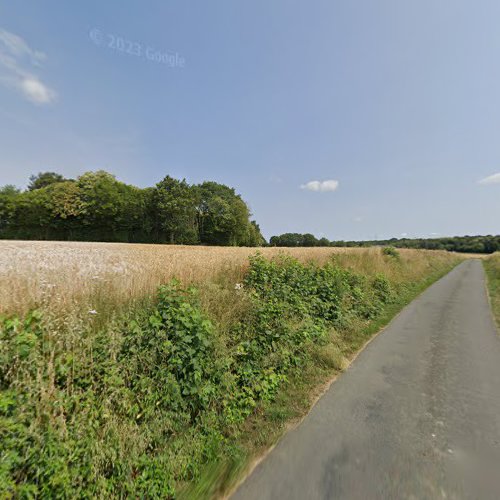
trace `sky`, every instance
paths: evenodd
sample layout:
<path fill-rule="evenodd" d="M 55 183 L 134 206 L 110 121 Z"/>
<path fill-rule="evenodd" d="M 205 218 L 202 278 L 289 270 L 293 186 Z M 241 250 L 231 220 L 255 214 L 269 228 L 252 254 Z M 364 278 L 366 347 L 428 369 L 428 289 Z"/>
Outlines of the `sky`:
<path fill-rule="evenodd" d="M 500 233 L 500 2 L 496 0 L 213 0 L 70 2 L 48 0 L 0 1 L 0 184 L 26 185 L 31 174 L 50 169 L 72 178 L 86 171 L 105 169 L 124 182 L 149 187 L 169 175 L 196 183 L 211 179 L 234 187 L 248 203 L 265 236 L 290 232 L 307 232 L 334 240 Z"/>

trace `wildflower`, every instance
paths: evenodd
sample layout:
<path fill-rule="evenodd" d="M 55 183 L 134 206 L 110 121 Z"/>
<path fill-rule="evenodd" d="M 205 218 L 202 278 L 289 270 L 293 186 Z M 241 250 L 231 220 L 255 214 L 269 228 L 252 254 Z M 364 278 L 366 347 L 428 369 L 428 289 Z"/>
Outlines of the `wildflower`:
<path fill-rule="evenodd" d="M 235 286 L 235 290 L 239 290 L 243 289 L 243 284 L 241 283 L 236 283 Z"/>
<path fill-rule="evenodd" d="M 87 311 L 90 313 L 88 314 L 95 315 L 97 314 L 97 311 L 94 309 Z"/>

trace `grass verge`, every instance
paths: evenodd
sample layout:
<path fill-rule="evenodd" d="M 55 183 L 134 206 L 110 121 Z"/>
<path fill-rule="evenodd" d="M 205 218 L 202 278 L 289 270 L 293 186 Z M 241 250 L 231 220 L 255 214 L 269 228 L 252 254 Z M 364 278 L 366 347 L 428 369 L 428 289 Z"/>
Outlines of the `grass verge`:
<path fill-rule="evenodd" d="M 488 289 L 493 314 L 496 320 L 497 327 L 500 328 L 500 254 L 498 252 L 483 260 L 483 264 L 487 275 Z"/>

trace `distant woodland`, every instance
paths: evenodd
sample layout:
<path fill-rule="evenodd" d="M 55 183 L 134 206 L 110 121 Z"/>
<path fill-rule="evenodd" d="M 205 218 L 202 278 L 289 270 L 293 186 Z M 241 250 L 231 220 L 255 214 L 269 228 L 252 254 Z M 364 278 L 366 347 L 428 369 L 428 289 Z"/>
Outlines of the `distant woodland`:
<path fill-rule="evenodd" d="M 102 171 L 84 173 L 76 179 L 67 179 L 58 173 L 44 172 L 31 176 L 27 189 L 22 190 L 12 185 L 0 186 L 0 239 L 97 241 L 244 246 L 263 246 L 268 244 L 262 235 L 258 224 L 252 219 L 249 207 L 233 187 L 209 181 L 195 185 L 167 176 L 153 187 L 141 188 L 118 181 L 112 174 Z M 348 247 L 387 246 L 402 248 L 435 249 L 469 253 L 493 253 L 500 250 L 500 235 L 446 237 L 426 239 L 394 238 L 386 240 L 352 241 L 331 241 L 326 238 L 316 238 L 313 234 L 286 233 L 270 238 L 269 245 L 279 247 L 313 247 L 317 246 Z"/>
<path fill-rule="evenodd" d="M 270 246 L 285 247 L 304 247 L 323 246 L 346 247 L 390 246 L 401 248 L 428 249 L 437 250 L 446 250 L 455 252 L 474 253 L 493 253 L 500 250 L 500 235 L 476 236 L 467 236 L 447 237 L 427 239 L 418 238 L 414 239 L 404 238 L 400 239 L 394 238 L 387 240 L 353 241 L 330 241 L 325 238 L 317 239 L 313 234 L 286 233 L 281 235 L 271 237 L 270 242 Z"/>
<path fill-rule="evenodd" d="M 259 246 L 265 243 L 257 223 L 252 220 L 249 207 L 234 189 L 225 185 L 210 181 L 195 185 L 167 176 L 153 187 L 141 188 L 118 181 L 112 174 L 102 171 L 85 173 L 76 179 L 67 179 L 55 172 L 45 172 L 32 176 L 26 191 L 11 185 L 0 187 L 0 239 L 68 240 L 222 245 L 237 246 Z"/>

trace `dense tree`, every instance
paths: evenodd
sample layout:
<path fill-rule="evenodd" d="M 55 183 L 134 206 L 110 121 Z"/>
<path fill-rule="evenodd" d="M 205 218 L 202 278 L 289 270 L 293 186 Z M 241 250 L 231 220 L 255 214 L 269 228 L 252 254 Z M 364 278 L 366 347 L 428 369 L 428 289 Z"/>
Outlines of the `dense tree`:
<path fill-rule="evenodd" d="M 13 197 L 21 193 L 21 190 L 15 186 L 10 184 L 0 187 L 0 196 L 11 197 Z"/>
<path fill-rule="evenodd" d="M 167 176 L 154 187 L 143 189 L 120 182 L 112 175 L 104 171 L 86 172 L 75 180 L 67 180 L 58 174 L 48 172 L 32 176 L 29 188 L 24 193 L 11 184 L 0 188 L 0 238 L 42 239 L 172 243 L 258 246 L 265 243 L 258 225 L 250 219 L 250 212 L 246 204 L 232 188 L 213 182 L 206 182 L 197 186 L 191 186 L 184 180 L 179 180 Z"/>
<path fill-rule="evenodd" d="M 248 236 L 246 241 L 245 246 L 253 247 L 262 246 L 266 244 L 265 240 L 261 233 L 260 227 L 256 221 L 251 221 L 248 227 Z"/>
<path fill-rule="evenodd" d="M 296 233 L 285 233 L 279 236 L 275 236 L 271 237 L 270 242 L 270 246 L 287 247 L 310 247 L 319 245 L 319 241 L 312 234 L 308 233 L 304 234 Z"/>
<path fill-rule="evenodd" d="M 54 172 L 39 172 L 38 174 L 30 176 L 30 182 L 28 186 L 28 190 L 31 191 L 45 187 L 55 183 L 62 182 L 66 180 L 63 176 Z"/>
<path fill-rule="evenodd" d="M 8 232 L 14 223 L 16 209 L 21 191 L 16 187 L 12 185 L 6 185 L 0 188 L 0 234 Z"/>
<path fill-rule="evenodd" d="M 185 179 L 179 181 L 167 175 L 162 181 L 157 184 L 153 195 L 156 218 L 155 225 L 159 240 L 163 240 L 162 234 L 166 236 L 166 240 L 170 243 L 182 243 L 191 244 L 197 242 L 196 214 L 197 192 L 193 187 L 189 186 Z"/>
<path fill-rule="evenodd" d="M 200 241 L 205 244 L 226 245 L 243 245 L 248 244 L 249 232 L 256 230 L 250 228 L 251 223 L 249 221 L 250 213 L 249 208 L 233 188 L 214 182 L 205 182 L 197 186 L 198 198 L 197 215 Z"/>

